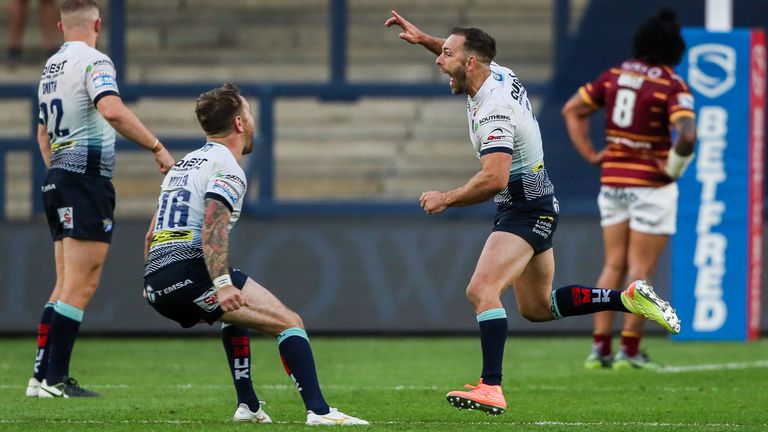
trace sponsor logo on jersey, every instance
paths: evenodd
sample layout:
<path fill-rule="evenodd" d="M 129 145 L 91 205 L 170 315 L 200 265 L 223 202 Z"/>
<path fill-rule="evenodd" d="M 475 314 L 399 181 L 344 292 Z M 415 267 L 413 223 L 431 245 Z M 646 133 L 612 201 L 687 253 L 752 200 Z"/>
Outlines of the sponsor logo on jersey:
<path fill-rule="evenodd" d="M 498 128 L 496 128 L 487 136 L 486 141 L 490 141 L 499 140 L 504 138 L 503 131 L 502 129 Z"/>
<path fill-rule="evenodd" d="M 158 292 L 158 294 L 166 295 L 173 292 L 178 289 L 182 288 L 186 286 L 195 283 L 190 279 L 186 279 L 186 280 L 178 282 L 165 288 Z"/>
<path fill-rule="evenodd" d="M 54 153 L 67 148 L 74 146 L 76 143 L 75 141 L 64 141 L 66 142 L 56 143 L 52 143 L 51 146 L 51 151 Z"/>
<path fill-rule="evenodd" d="M 237 202 L 239 198 L 238 192 L 230 185 L 226 182 L 222 180 L 213 180 L 212 191 L 223 192 L 229 200 L 233 203 Z"/>
<path fill-rule="evenodd" d="M 694 109 L 694 99 L 692 95 L 688 94 L 678 94 L 677 99 L 679 105 L 683 108 L 689 109 L 692 110 Z"/>
<path fill-rule="evenodd" d="M 608 135 L 606 138 L 606 141 L 626 146 L 632 148 L 637 149 L 641 149 L 650 150 L 654 147 L 650 142 L 644 141 L 638 141 L 627 138 Z"/>
<path fill-rule="evenodd" d="M 622 73 L 619 77 L 617 83 L 620 86 L 635 89 L 639 89 L 643 86 L 644 78 L 641 76 L 634 75 Z"/>
<path fill-rule="evenodd" d="M 106 65 L 108 65 L 114 67 L 113 63 L 110 60 L 106 59 L 102 59 L 94 62 L 93 61 L 93 66 Z"/>
<path fill-rule="evenodd" d="M 150 303 L 154 303 L 156 299 L 156 294 L 155 290 L 150 286 L 152 285 L 146 285 L 145 289 L 145 293 L 146 297 L 149 302 Z"/>
<path fill-rule="evenodd" d="M 662 69 L 656 66 L 652 66 L 654 67 L 649 68 L 647 72 L 647 74 L 650 78 L 654 78 L 655 79 L 661 77 L 663 73 Z"/>
<path fill-rule="evenodd" d="M 55 74 L 61 72 L 63 72 L 63 70 L 65 63 L 69 60 L 65 60 L 59 63 L 55 63 L 47 64 L 44 68 L 43 72 L 41 73 L 44 75 L 51 74 Z"/>
<path fill-rule="evenodd" d="M 103 228 L 104 232 L 111 232 L 113 227 L 113 220 L 109 218 L 106 218 L 102 220 Z"/>
<path fill-rule="evenodd" d="M 604 187 L 601 193 L 604 198 L 619 201 L 623 203 L 632 203 L 637 201 L 638 197 L 634 192 L 625 190 L 624 188 L 614 188 Z"/>
<path fill-rule="evenodd" d="M 54 184 L 48 184 L 41 187 L 42 194 L 43 193 L 48 192 L 56 189 L 56 185 Z"/>
<path fill-rule="evenodd" d="M 219 305 L 217 296 L 215 288 L 211 287 L 194 301 L 195 304 L 207 312 L 211 312 L 216 309 Z"/>
<path fill-rule="evenodd" d="M 693 88 L 708 98 L 717 98 L 731 89 L 735 85 L 736 59 L 736 51 L 732 48 L 721 44 L 709 43 L 693 46 L 688 53 L 689 60 L 688 81 Z"/>
<path fill-rule="evenodd" d="M 59 217 L 60 222 L 62 223 L 64 229 L 73 229 L 73 207 L 63 207 L 57 209 Z"/>
<path fill-rule="evenodd" d="M 192 158 L 190 159 L 184 159 L 177 161 L 174 166 L 173 170 L 180 171 L 187 171 L 197 169 L 203 164 L 209 160 L 206 158 Z"/>
<path fill-rule="evenodd" d="M 232 181 L 236 183 L 240 186 L 245 189 L 246 187 L 245 181 L 240 177 L 232 174 L 227 174 L 217 173 L 214 177 Z"/>
<path fill-rule="evenodd" d="M 479 120 L 477 123 L 479 126 L 483 126 L 485 124 L 495 122 L 509 122 L 511 121 L 511 117 L 506 115 L 500 115 L 496 114 L 498 115 L 490 115 Z"/>
<path fill-rule="evenodd" d="M 539 235 L 545 239 L 549 237 L 552 233 L 553 222 L 542 219 L 538 219 L 533 227 L 532 232 Z"/>
<path fill-rule="evenodd" d="M 96 71 L 91 74 L 91 78 L 94 88 L 97 89 L 105 87 L 114 87 L 115 83 L 115 79 L 111 73 L 106 71 Z"/>
<path fill-rule="evenodd" d="M 151 245 L 172 242 L 188 242 L 193 240 L 193 232 L 190 230 L 163 230 L 165 231 L 154 232 L 151 241 Z"/>

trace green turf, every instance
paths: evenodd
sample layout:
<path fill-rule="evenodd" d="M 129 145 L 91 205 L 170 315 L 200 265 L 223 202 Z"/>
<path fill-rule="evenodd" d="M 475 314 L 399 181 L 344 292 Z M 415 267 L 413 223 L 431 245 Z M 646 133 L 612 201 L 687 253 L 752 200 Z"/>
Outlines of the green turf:
<path fill-rule="evenodd" d="M 509 338 L 505 351 L 505 392 L 509 407 L 504 415 L 491 418 L 479 412 L 458 411 L 446 404 L 445 392 L 477 379 L 480 365 L 479 342 L 473 338 L 374 338 L 346 339 L 313 337 L 312 341 L 325 394 L 331 405 L 371 421 L 373 430 L 413 431 L 749 431 L 768 430 L 768 343 L 738 344 L 672 343 L 662 339 L 648 339 L 644 346 L 654 358 L 670 366 L 715 365 L 732 364 L 732 369 L 675 372 L 584 370 L 581 365 L 589 349 L 589 338 Z M 274 341 L 256 337 L 252 344 L 254 381 L 259 395 L 276 425 L 236 425 L 229 422 L 236 402 L 219 339 L 86 339 L 79 340 L 74 353 L 72 373 L 84 386 L 103 393 L 102 399 L 39 400 L 23 397 L 35 347 L 32 339 L 0 339 L 0 431 L 115 430 L 197 431 L 263 429 L 287 431 L 306 429 L 302 402 L 282 368 Z"/>

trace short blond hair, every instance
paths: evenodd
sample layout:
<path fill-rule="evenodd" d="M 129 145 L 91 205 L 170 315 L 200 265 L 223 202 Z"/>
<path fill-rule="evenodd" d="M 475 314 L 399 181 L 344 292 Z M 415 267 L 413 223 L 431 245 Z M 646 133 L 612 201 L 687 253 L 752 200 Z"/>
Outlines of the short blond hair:
<path fill-rule="evenodd" d="M 99 19 L 100 15 L 100 11 L 98 5 L 92 0 L 66 0 L 62 5 L 60 12 L 61 12 L 61 19 L 64 24 L 69 27 L 83 25 L 93 21 Z"/>

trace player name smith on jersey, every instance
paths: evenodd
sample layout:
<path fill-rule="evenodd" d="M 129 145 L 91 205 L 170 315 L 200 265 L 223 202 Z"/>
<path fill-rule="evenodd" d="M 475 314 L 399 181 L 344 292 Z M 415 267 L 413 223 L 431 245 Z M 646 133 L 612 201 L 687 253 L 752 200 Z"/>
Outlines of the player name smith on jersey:
<path fill-rule="evenodd" d="M 228 148 L 220 144 L 210 141 L 201 148 L 188 154 L 176 163 L 166 176 L 161 186 L 161 193 L 158 200 L 157 215 L 145 270 L 145 276 L 156 272 L 164 267 L 180 261 L 203 258 L 201 230 L 205 213 L 205 198 L 215 199 L 225 204 L 231 212 L 229 227 L 230 231 L 239 218 L 242 206 L 242 200 L 246 192 L 245 174 Z"/>
<path fill-rule="evenodd" d="M 467 106 L 470 138 L 478 158 L 487 154 L 497 152 L 505 152 L 512 156 L 508 186 L 493 199 L 498 206 L 505 206 L 522 201 L 528 201 L 554 194 L 554 188 L 544 167 L 542 142 L 539 127 L 525 89 L 512 71 L 493 62 L 490 67 L 491 73 L 474 97 L 469 97 Z"/>
<path fill-rule="evenodd" d="M 82 42 L 65 42 L 57 53 L 50 57 L 43 69 L 38 91 L 39 107 L 39 123 L 45 126 L 51 141 L 51 168 L 57 168 L 88 175 L 98 175 L 111 178 L 115 163 L 115 134 L 113 128 L 98 112 L 96 105 L 101 98 L 108 95 L 119 95 L 114 66 L 109 57 Z"/>
<path fill-rule="evenodd" d="M 680 117 L 694 117 L 694 100 L 685 82 L 668 67 L 652 65 L 636 60 L 630 60 L 606 71 L 596 80 L 581 87 L 579 93 L 584 101 L 594 106 L 606 108 L 606 132 L 607 148 L 602 165 L 601 183 L 608 186 L 627 187 L 660 187 L 672 182 L 657 165 L 656 159 L 666 159 L 671 146 L 670 125 Z"/>

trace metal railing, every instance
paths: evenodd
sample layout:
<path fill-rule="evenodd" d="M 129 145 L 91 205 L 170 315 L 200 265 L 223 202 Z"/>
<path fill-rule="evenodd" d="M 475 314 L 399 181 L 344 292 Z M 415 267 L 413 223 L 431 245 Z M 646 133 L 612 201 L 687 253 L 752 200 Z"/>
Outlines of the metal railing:
<path fill-rule="evenodd" d="M 274 109 L 276 98 L 315 98 L 326 101 L 353 101 L 363 97 L 378 98 L 431 98 L 452 96 L 446 85 L 432 82 L 410 83 L 363 82 L 350 83 L 347 79 L 347 0 L 329 0 L 330 78 L 327 83 L 288 83 L 274 82 L 237 84 L 245 95 L 258 98 L 259 117 L 257 134 L 254 138 L 254 151 L 247 163 L 245 171 L 249 179 L 255 174 L 258 179 L 258 193 L 254 199 L 246 198 L 243 207 L 246 214 L 268 216 L 282 214 L 328 214 L 351 215 L 384 214 L 419 214 L 423 211 L 415 202 L 381 201 L 282 201 L 275 198 L 274 144 L 275 138 L 275 120 Z M 125 0 L 109 0 L 110 17 L 109 52 L 121 81 L 121 97 L 128 102 L 146 97 L 161 98 L 195 97 L 221 83 L 137 84 L 129 84 L 125 74 L 127 58 L 125 48 Z M 45 167 L 37 149 L 36 141 L 37 123 L 37 84 L 24 85 L 0 85 L 0 99 L 29 98 L 32 102 L 30 135 L 26 137 L 0 138 L 0 179 L 6 180 L 5 159 L 9 151 L 33 151 L 32 207 L 34 215 L 42 212 L 42 204 L 38 195 L 45 172 Z M 570 0 L 553 0 L 556 61 L 561 61 L 560 53 L 567 44 Z M 171 150 L 197 147 L 201 143 L 199 139 L 162 136 L 162 141 Z M 490 205 L 456 210 L 451 215 L 483 214 L 489 212 Z M 548 87 L 546 83 L 529 82 L 525 85 L 531 95 L 544 95 Z M 5 218 L 5 188 L 0 186 L 0 220 Z M 117 148 L 135 149 L 135 146 L 119 138 Z"/>

